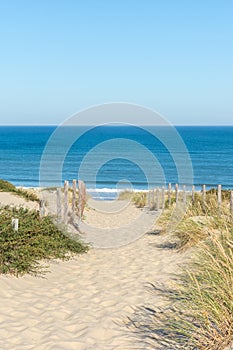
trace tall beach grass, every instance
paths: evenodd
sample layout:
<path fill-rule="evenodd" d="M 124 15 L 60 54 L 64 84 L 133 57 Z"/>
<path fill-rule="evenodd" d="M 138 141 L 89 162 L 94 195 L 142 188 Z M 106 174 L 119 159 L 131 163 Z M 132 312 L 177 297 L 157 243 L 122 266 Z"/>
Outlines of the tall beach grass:
<path fill-rule="evenodd" d="M 182 220 L 169 237 L 176 240 L 179 253 L 185 251 L 192 255 L 192 260 L 187 266 L 183 267 L 183 272 L 175 277 L 173 283 L 165 286 L 150 284 L 150 289 L 155 295 L 160 295 L 166 298 L 167 302 L 166 308 L 162 309 L 143 307 L 139 308 L 130 320 L 129 325 L 133 326 L 137 334 L 146 345 L 148 349 L 223 350 L 233 344 L 233 219 L 230 215 L 229 208 L 229 193 L 224 193 L 221 208 L 219 208 L 215 190 L 207 193 L 205 203 L 200 193 L 195 195 L 195 201 L 190 203 Z M 159 223 L 166 229 L 173 208 L 169 208 L 164 211 Z"/>

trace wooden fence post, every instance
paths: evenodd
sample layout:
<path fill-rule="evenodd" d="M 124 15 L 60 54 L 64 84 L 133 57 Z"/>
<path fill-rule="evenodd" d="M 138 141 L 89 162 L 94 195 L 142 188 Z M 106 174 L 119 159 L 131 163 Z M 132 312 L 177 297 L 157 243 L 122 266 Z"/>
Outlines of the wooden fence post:
<path fill-rule="evenodd" d="M 218 188 L 218 192 L 217 196 L 218 206 L 219 215 L 221 215 L 221 211 L 222 197 L 222 187 L 219 183 Z"/>
<path fill-rule="evenodd" d="M 159 195 L 159 188 L 156 188 L 156 208 L 158 211 L 160 206 Z"/>
<path fill-rule="evenodd" d="M 78 180 L 78 197 L 79 195 L 78 202 L 78 217 L 81 222 L 85 206 L 86 200 L 86 188 L 85 184 L 82 180 Z"/>
<path fill-rule="evenodd" d="M 68 212 L 69 202 L 68 193 L 69 187 L 69 183 L 70 182 L 66 181 L 64 183 L 64 223 L 67 224 L 68 222 Z"/>
<path fill-rule="evenodd" d="M 147 197 L 147 202 L 148 208 L 150 211 L 151 205 L 151 194 L 150 190 L 148 190 Z"/>
<path fill-rule="evenodd" d="M 162 210 L 164 210 L 165 206 L 165 189 L 163 185 L 162 187 Z"/>
<path fill-rule="evenodd" d="M 40 200 L 39 206 L 40 210 L 39 208 L 40 217 L 43 218 L 45 215 L 45 201 L 44 200 Z"/>
<path fill-rule="evenodd" d="M 155 208 L 155 192 L 153 188 L 152 193 L 152 199 L 151 208 L 150 209 L 154 210 Z"/>
<path fill-rule="evenodd" d="M 179 198 L 179 187 L 177 183 L 175 186 L 175 192 L 176 204 L 178 204 Z"/>
<path fill-rule="evenodd" d="M 18 231 L 19 221 L 19 219 L 17 218 L 12 218 L 12 219 L 11 223 L 14 230 L 17 231 Z"/>
<path fill-rule="evenodd" d="M 62 203 L 61 198 L 61 188 L 57 188 L 57 223 L 59 224 L 61 222 L 62 214 L 62 205 L 61 201 Z"/>
<path fill-rule="evenodd" d="M 206 186 L 204 183 L 202 186 L 202 209 L 205 214 L 206 211 Z"/>
<path fill-rule="evenodd" d="M 169 183 L 168 186 L 168 205 L 170 208 L 171 204 L 171 183 Z"/>
<path fill-rule="evenodd" d="M 76 200 L 76 180 L 74 179 L 72 183 L 73 183 L 72 190 L 72 219 L 74 222 L 75 216 Z"/>

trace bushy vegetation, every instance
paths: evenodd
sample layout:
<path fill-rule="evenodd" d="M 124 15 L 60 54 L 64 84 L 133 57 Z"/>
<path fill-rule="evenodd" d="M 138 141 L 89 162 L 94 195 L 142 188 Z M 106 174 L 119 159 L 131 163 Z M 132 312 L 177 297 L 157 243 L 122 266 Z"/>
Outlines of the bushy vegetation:
<path fill-rule="evenodd" d="M 194 246 L 204 239 L 207 239 L 211 234 L 218 233 L 226 228 L 233 228 L 233 221 L 230 215 L 229 203 L 230 196 L 229 191 L 223 191 L 223 200 L 220 208 L 218 207 L 217 194 L 213 189 L 212 191 L 207 192 L 205 201 L 204 202 L 201 193 L 195 193 L 195 198 L 193 203 L 189 197 L 189 203 L 182 219 L 177 225 L 171 225 L 170 219 L 173 212 L 177 205 L 174 203 L 163 212 L 159 219 L 158 224 L 162 226 L 165 232 L 169 226 L 169 231 L 172 231 L 172 236 L 176 239 L 178 249 L 185 250 Z"/>
<path fill-rule="evenodd" d="M 16 188 L 14 185 L 7 181 L 0 179 L 0 191 L 3 192 L 10 192 L 15 194 L 27 200 L 35 201 L 39 202 L 39 198 L 37 196 L 33 191 Z"/>
<path fill-rule="evenodd" d="M 45 273 L 45 267 L 42 267 L 41 260 L 54 259 L 68 259 L 74 254 L 86 252 L 88 248 L 85 244 L 81 243 L 78 238 L 71 238 L 54 224 L 52 218 L 48 216 L 41 218 L 37 212 L 22 208 L 17 209 L 9 207 L 0 208 L 0 273 L 7 274 L 21 275 L 26 273 L 37 274 Z M 19 227 L 18 232 L 14 230 L 11 223 L 12 218 L 19 218 Z"/>
<path fill-rule="evenodd" d="M 119 200 L 129 200 L 137 206 L 137 207 L 142 208 L 146 206 L 146 200 L 147 196 L 146 192 L 135 192 L 128 190 L 127 190 L 120 192 L 120 193 L 118 197 Z"/>
<path fill-rule="evenodd" d="M 133 196 L 134 196 L 134 192 L 130 190 L 125 190 L 121 192 L 119 192 L 118 199 L 119 200 L 132 200 Z"/>
<path fill-rule="evenodd" d="M 191 249 L 192 259 L 181 275 L 178 275 L 171 286 L 165 286 L 151 285 L 150 291 L 167 299 L 167 305 L 165 309 L 150 308 L 144 307 L 139 309 L 129 322 L 147 345 L 147 349 L 165 349 L 204 350 L 224 350 L 228 345 L 233 344 L 233 219 L 230 215 L 229 206 L 229 193 L 224 192 L 221 210 L 218 206 L 216 191 L 211 191 L 206 194 L 206 199 L 204 203 L 201 194 L 196 194 L 194 203 L 190 202 L 186 213 L 183 219 L 174 231 L 172 236 L 177 239 L 179 250 L 186 250 Z M 164 211 L 160 224 L 167 225 L 172 208 Z"/>
<path fill-rule="evenodd" d="M 140 208 L 142 208 L 146 206 L 146 202 L 147 196 L 146 192 L 136 192 L 133 197 L 132 200 L 135 205 Z"/>

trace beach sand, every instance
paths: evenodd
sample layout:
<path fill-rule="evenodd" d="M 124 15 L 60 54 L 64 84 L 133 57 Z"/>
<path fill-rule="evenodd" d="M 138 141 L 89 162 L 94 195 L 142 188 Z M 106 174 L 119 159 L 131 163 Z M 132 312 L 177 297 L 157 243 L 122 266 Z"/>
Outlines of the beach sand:
<path fill-rule="evenodd" d="M 157 245 L 162 243 L 165 237 L 146 234 L 129 244 L 109 249 L 101 249 L 93 248 L 86 254 L 79 256 L 72 260 L 63 262 L 55 261 L 49 263 L 49 271 L 44 278 L 37 278 L 29 275 L 19 278 L 8 276 L 0 276 L 0 298 L 1 302 L 0 323 L 0 350 L 27 350 L 31 349 L 46 350 L 104 350 L 151 349 L 135 337 L 134 333 L 126 328 L 124 322 L 133 312 L 136 307 L 143 305 L 157 307 L 164 306 L 165 300 L 150 293 L 147 286 L 149 282 L 168 283 L 172 278 L 172 274 L 177 272 L 187 256 L 167 249 L 161 249 Z M 90 209 L 86 213 L 86 222 L 98 226 L 103 219 L 102 214 L 98 215 L 97 210 Z M 111 224 L 120 225 L 120 218 L 119 213 L 111 218 Z M 127 211 L 128 215 L 138 209 L 130 205 Z"/>
<path fill-rule="evenodd" d="M 25 200 L 25 199 L 11 193 L 5 192 L 0 192 L 0 206 L 5 206 L 10 205 L 18 207 L 22 206 L 29 209 L 35 210 L 39 210 L 39 206 L 38 202 L 28 201 Z"/>

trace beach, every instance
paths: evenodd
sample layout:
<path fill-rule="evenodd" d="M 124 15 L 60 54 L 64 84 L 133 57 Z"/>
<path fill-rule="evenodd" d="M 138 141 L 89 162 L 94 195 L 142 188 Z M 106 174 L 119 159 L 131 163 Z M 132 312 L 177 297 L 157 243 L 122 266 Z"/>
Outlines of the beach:
<path fill-rule="evenodd" d="M 17 1 L 1 1 L 0 12 L 1 53 L 0 58 L 1 81 L 0 132 L 0 350 L 233 350 L 233 53 L 232 44 L 233 30 L 233 1 L 45 1 Z"/>
<path fill-rule="evenodd" d="M 149 349 L 125 325 L 126 318 L 131 316 L 136 308 L 142 306 L 163 307 L 167 301 L 154 295 L 148 290 L 148 283 L 169 283 L 172 278 L 172 274 L 177 272 L 185 259 L 185 254 L 178 254 L 174 251 L 157 247 L 165 240 L 163 236 L 144 234 L 140 238 L 129 244 L 123 246 L 106 249 L 91 248 L 88 253 L 79 256 L 69 261 L 54 261 L 48 263 L 48 272 L 44 278 L 27 275 L 19 278 L 0 275 L 1 314 L 0 323 L 0 346 L 2 350 L 9 349 L 68 350 L 73 349 L 77 350 L 92 349 L 108 350 L 119 349 L 123 350 L 132 349 Z M 103 220 L 103 213 L 99 213 L 90 208 L 85 213 L 87 222 L 98 225 L 98 220 Z M 135 214 L 139 209 L 130 204 L 127 210 L 127 215 Z M 119 214 L 111 218 L 111 224 L 120 227 Z M 9 196 L 1 194 L 1 198 Z M 12 202 L 12 196 L 8 199 Z M 28 207 L 32 204 L 27 202 Z"/>

